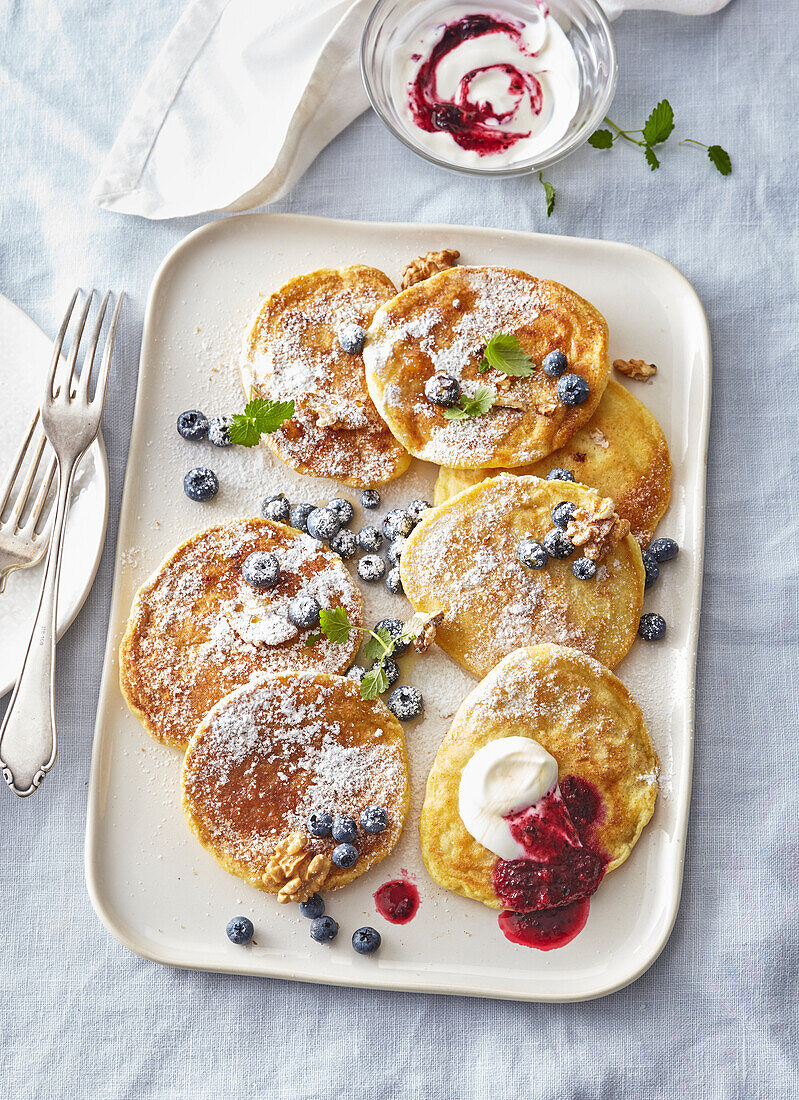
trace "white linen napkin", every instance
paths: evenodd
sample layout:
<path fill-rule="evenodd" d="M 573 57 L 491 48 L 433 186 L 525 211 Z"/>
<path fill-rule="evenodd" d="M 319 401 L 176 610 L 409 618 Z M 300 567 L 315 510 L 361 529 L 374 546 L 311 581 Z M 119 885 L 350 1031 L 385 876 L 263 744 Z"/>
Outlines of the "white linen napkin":
<path fill-rule="evenodd" d="M 153 64 L 92 189 L 91 200 L 107 209 L 157 219 L 187 216 L 214 210 L 244 210 L 285 196 L 325 145 L 368 106 L 359 71 L 358 51 L 362 29 L 373 0 L 192 0 Z M 601 0 L 610 19 L 630 9 L 655 9 L 695 15 L 711 14 L 730 0 Z"/>

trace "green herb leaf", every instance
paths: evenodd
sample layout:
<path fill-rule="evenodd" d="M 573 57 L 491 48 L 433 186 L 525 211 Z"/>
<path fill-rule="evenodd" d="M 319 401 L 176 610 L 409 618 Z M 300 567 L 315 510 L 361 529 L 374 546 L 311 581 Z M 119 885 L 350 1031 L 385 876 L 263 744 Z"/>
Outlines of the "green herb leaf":
<path fill-rule="evenodd" d="M 372 660 L 382 660 L 384 657 L 389 656 L 393 653 L 395 646 L 395 641 L 393 637 L 387 629 L 381 627 L 368 638 L 363 647 L 363 653 L 365 658 Z"/>
<path fill-rule="evenodd" d="M 597 149 L 607 149 L 612 147 L 613 143 L 613 133 L 608 129 L 599 129 L 592 134 L 588 139 L 588 144 Z"/>
<path fill-rule="evenodd" d="M 320 611 L 320 630 L 330 641 L 339 644 L 348 642 L 351 631 L 356 628 L 350 621 L 346 610 L 342 606 L 334 609 L 324 608 Z"/>
<path fill-rule="evenodd" d="M 388 689 L 388 678 L 381 664 L 369 670 L 362 679 L 360 686 L 360 692 L 363 699 L 368 700 L 374 699 Z"/>
<path fill-rule="evenodd" d="M 444 417 L 450 420 L 458 420 L 474 418 L 485 414 L 492 406 L 497 396 L 488 386 L 478 386 L 473 399 L 461 394 L 460 407 L 448 408 L 443 411 Z"/>
<path fill-rule="evenodd" d="M 233 415 L 229 436 L 232 443 L 242 446 L 249 447 L 255 446 L 259 441 L 261 437 L 261 432 L 252 419 L 243 414 L 238 413 Z"/>
<path fill-rule="evenodd" d="M 668 100 L 664 99 L 652 111 L 643 128 L 643 138 L 647 146 L 652 146 L 665 142 L 674 129 L 674 117 L 673 110 Z"/>
<path fill-rule="evenodd" d="M 729 154 L 719 145 L 710 145 L 707 150 L 707 154 L 714 167 L 724 176 L 730 175 L 732 170 L 731 162 Z"/>
<path fill-rule="evenodd" d="M 305 647 L 311 647 L 321 640 L 322 635 L 319 633 L 308 636 L 304 643 Z"/>
<path fill-rule="evenodd" d="M 546 211 L 547 217 L 550 217 L 555 207 L 555 200 L 556 194 L 554 186 L 548 181 L 544 180 L 542 172 L 538 171 L 538 177 L 539 181 L 543 188 L 545 193 L 546 207 Z"/>
<path fill-rule="evenodd" d="M 231 442 L 240 445 L 250 447 L 257 444 L 262 434 L 271 434 L 277 430 L 285 420 L 293 416 L 295 409 L 293 400 L 281 402 L 263 398 L 252 398 L 247 403 L 243 413 L 234 414 L 230 431 Z"/>
<path fill-rule="evenodd" d="M 514 334 L 498 332 L 491 336 L 486 345 L 483 362 L 480 369 L 491 367 L 509 376 L 516 377 L 527 377 L 533 373 L 535 365 L 528 353 L 521 347 L 517 338 Z"/>
<path fill-rule="evenodd" d="M 646 159 L 652 171 L 656 170 L 660 166 L 660 162 L 651 146 L 647 145 L 644 150 Z"/>

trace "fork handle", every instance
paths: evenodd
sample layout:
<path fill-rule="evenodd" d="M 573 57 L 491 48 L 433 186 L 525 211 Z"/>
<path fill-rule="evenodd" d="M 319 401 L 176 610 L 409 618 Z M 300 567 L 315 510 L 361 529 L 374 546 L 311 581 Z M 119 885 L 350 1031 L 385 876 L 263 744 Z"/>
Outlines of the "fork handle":
<path fill-rule="evenodd" d="M 12 790 L 21 797 L 29 796 L 36 791 L 56 760 L 57 742 L 54 697 L 56 615 L 65 523 L 68 512 L 71 489 L 78 458 L 64 469 L 59 461 L 56 509 L 37 610 L 21 669 L 0 732 L 0 765 L 4 779 Z"/>

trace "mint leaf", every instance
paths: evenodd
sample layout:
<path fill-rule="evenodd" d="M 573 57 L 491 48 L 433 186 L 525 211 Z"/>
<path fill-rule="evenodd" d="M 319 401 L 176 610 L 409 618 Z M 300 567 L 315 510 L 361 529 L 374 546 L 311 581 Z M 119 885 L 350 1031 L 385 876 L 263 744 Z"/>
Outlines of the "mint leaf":
<path fill-rule="evenodd" d="M 552 214 L 555 208 L 556 192 L 554 187 L 549 181 L 541 180 L 545 192 L 546 208 L 546 212 L 548 219 Z"/>
<path fill-rule="evenodd" d="M 647 145 L 644 150 L 646 159 L 652 171 L 656 170 L 660 166 L 660 162 L 651 146 Z"/>
<path fill-rule="evenodd" d="M 320 630 L 330 641 L 339 644 L 349 641 L 350 631 L 356 627 L 349 620 L 347 612 L 343 607 L 333 609 L 325 608 L 320 611 Z"/>
<path fill-rule="evenodd" d="M 263 398 L 251 398 L 247 403 L 243 413 L 234 414 L 230 431 L 231 442 L 240 445 L 250 447 L 257 444 L 262 434 L 271 434 L 277 430 L 285 420 L 293 416 L 295 409 L 293 400 L 281 402 Z"/>
<path fill-rule="evenodd" d="M 485 414 L 492 406 L 496 398 L 495 394 L 488 386 L 478 386 L 473 399 L 468 398 L 465 394 L 461 394 L 460 407 L 448 408 L 443 410 L 444 417 L 450 420 L 460 420 L 474 418 Z"/>
<path fill-rule="evenodd" d="M 727 176 L 731 174 L 732 168 L 729 154 L 720 145 L 710 145 L 707 150 L 707 154 L 711 162 L 723 176 Z"/>
<path fill-rule="evenodd" d="M 371 669 L 366 673 L 361 681 L 360 688 L 360 692 L 363 699 L 368 700 L 374 699 L 388 689 L 388 678 L 381 664 Z"/>
<path fill-rule="evenodd" d="M 395 645 L 394 639 L 387 629 L 380 627 L 377 631 L 373 632 L 363 646 L 363 653 L 365 658 L 372 660 L 382 660 L 385 656 L 390 656 L 394 649 Z"/>
<path fill-rule="evenodd" d="M 611 131 L 607 129 L 599 129 L 592 134 L 588 139 L 588 144 L 597 149 L 607 149 L 612 147 L 613 143 L 613 135 Z"/>
<path fill-rule="evenodd" d="M 311 635 L 306 639 L 304 643 L 305 647 L 310 647 L 314 645 L 321 640 L 322 635 L 319 633 Z"/>
<path fill-rule="evenodd" d="M 500 332 L 493 335 L 488 339 L 484 353 L 485 357 L 479 369 L 484 373 L 483 368 L 487 369 L 487 365 L 493 367 L 509 376 L 518 377 L 527 377 L 532 374 L 535 366 L 531 357 L 521 346 L 517 338 L 514 334 Z"/>
<path fill-rule="evenodd" d="M 255 446 L 259 441 L 262 434 L 252 419 L 242 414 L 234 414 L 232 418 L 232 422 L 229 433 L 229 437 L 232 443 L 242 446 L 249 447 Z"/>
<path fill-rule="evenodd" d="M 643 139 L 647 146 L 652 146 L 665 142 L 674 129 L 674 117 L 673 110 L 668 100 L 663 99 L 652 111 L 643 128 Z"/>

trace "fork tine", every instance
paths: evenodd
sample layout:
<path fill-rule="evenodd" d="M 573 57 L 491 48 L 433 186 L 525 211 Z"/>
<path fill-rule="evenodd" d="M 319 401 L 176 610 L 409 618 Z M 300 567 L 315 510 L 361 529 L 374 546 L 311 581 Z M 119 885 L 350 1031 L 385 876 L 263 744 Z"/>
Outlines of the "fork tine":
<path fill-rule="evenodd" d="M 102 362 L 95 389 L 95 395 L 92 401 L 93 406 L 99 402 L 101 412 L 105 403 L 112 356 L 118 322 L 123 301 L 125 296 L 124 292 L 120 292 L 112 318 L 105 345 Z"/>
<path fill-rule="evenodd" d="M 85 356 L 76 395 L 88 401 L 88 391 L 97 347 L 108 303 L 110 299 L 110 290 L 103 299 L 96 321 L 90 344 Z"/>
<path fill-rule="evenodd" d="M 20 520 L 29 498 L 47 441 L 44 433 L 40 432 L 33 459 L 31 461 L 24 481 L 18 493 L 8 521 L 13 524 L 13 531 L 20 527 Z"/>
<path fill-rule="evenodd" d="M 54 398 L 54 384 L 56 372 L 58 367 L 65 337 L 76 301 L 81 289 L 77 288 L 73 295 L 53 345 L 53 351 L 45 396 L 45 401 L 48 402 Z"/>
<path fill-rule="evenodd" d="M 23 464 L 26 453 L 39 419 L 39 412 L 37 408 L 18 452 L 2 490 L 2 495 L 0 499 L 0 517 L 8 504 L 16 479 Z"/>
<path fill-rule="evenodd" d="M 55 455 L 51 460 L 49 468 L 41 486 L 29 518 L 26 524 L 26 528 L 32 533 L 40 534 L 42 532 L 37 530 L 38 526 L 57 467 L 57 461 Z M 52 504 L 48 514 L 48 520 L 52 512 Z"/>
<path fill-rule="evenodd" d="M 67 400 L 72 396 L 72 384 L 81 340 L 95 292 L 93 288 L 89 293 L 78 320 L 76 331 L 73 333 L 67 365 L 67 375 L 64 390 Z"/>

